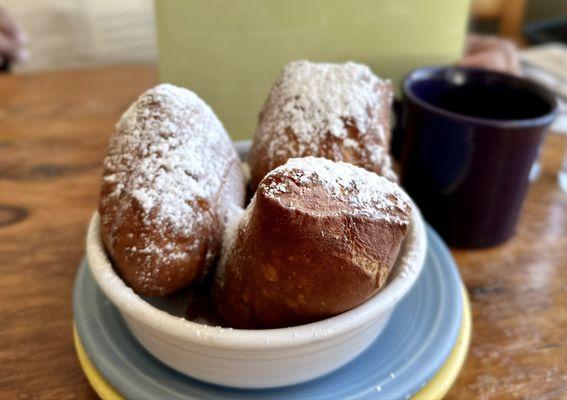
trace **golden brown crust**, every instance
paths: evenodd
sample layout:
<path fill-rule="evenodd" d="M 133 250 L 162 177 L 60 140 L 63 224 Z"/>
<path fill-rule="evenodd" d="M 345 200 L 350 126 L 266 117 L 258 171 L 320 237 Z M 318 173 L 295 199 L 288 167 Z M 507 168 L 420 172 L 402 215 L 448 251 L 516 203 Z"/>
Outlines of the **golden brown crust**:
<path fill-rule="evenodd" d="M 223 127 L 209 107 L 192 92 L 169 85 L 160 85 L 144 93 L 122 117 L 111 140 L 104 164 L 99 211 L 101 218 L 101 233 L 103 242 L 116 268 L 126 283 L 137 293 L 147 295 L 165 295 L 185 286 L 200 281 L 216 261 L 220 252 L 224 226 L 232 210 L 244 204 L 244 182 L 239 160 Z"/>
<path fill-rule="evenodd" d="M 393 93 L 390 82 L 380 80 L 365 66 L 353 63 L 339 64 L 316 64 L 302 61 L 290 63 L 276 81 L 262 110 L 249 157 L 251 172 L 250 188 L 253 192 L 265 175 L 277 166 L 282 165 L 290 158 L 311 156 L 327 158 L 331 160 L 348 162 L 379 174 L 395 182 L 398 178 L 393 171 L 388 151 L 390 135 L 390 110 Z"/>
<path fill-rule="evenodd" d="M 291 326 L 315 321 L 341 313 L 362 303 L 375 294 L 384 284 L 395 261 L 405 234 L 411 211 L 409 200 L 398 186 L 371 173 L 347 164 L 309 158 L 293 160 L 270 173 L 261 183 L 252 202 L 244 214 L 233 237 L 228 240 L 216 277 L 214 293 L 219 314 L 228 326 L 240 328 L 273 328 Z M 304 168 L 306 160 L 315 165 L 319 172 Z M 361 186 L 367 184 L 377 189 L 372 192 Z M 321 171 L 318 167 L 323 163 L 331 171 Z M 352 180 L 344 177 L 350 173 L 355 175 Z M 333 172 L 337 165 L 342 167 Z"/>

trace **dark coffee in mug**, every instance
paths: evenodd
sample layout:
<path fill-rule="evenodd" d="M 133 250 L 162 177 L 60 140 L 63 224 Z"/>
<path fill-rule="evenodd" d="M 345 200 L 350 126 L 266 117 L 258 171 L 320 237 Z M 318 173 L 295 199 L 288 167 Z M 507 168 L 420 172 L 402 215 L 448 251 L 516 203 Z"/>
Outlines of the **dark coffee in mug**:
<path fill-rule="evenodd" d="M 536 118 L 550 111 L 548 102 L 532 92 L 519 90 L 508 85 L 495 82 L 489 86 L 479 85 L 472 82 L 468 82 L 461 85 L 442 85 L 433 90 L 428 83 L 422 82 L 416 84 L 413 89 L 416 94 L 428 100 L 432 105 L 450 112 L 467 116 L 485 119 L 504 120 L 518 120 Z"/>
<path fill-rule="evenodd" d="M 433 67 L 415 70 L 403 82 L 404 103 L 401 130 L 403 137 L 401 160 L 402 166 L 402 184 L 421 209 L 425 217 L 451 246 L 472 248 L 492 246 L 503 242 L 513 234 L 528 185 L 529 171 L 536 157 L 546 129 L 555 117 L 557 108 L 554 96 L 538 85 L 513 76 L 476 69 L 453 67 Z"/>

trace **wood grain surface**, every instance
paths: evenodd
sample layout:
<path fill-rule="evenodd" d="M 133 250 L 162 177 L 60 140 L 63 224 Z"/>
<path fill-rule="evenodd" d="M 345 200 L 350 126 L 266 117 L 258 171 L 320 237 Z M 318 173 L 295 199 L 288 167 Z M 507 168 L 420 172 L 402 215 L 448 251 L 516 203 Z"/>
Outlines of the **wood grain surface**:
<path fill-rule="evenodd" d="M 89 399 L 96 398 L 81 370 L 73 347 L 71 294 L 76 268 L 83 255 L 84 236 L 89 217 L 97 204 L 101 160 L 105 152 L 108 138 L 118 117 L 139 94 L 157 81 L 156 71 L 150 67 L 127 66 L 74 71 L 0 77 L 0 399 Z M 468 359 L 458 380 L 448 395 L 449 399 L 552 399 L 567 398 L 567 195 L 559 190 L 556 175 L 567 147 L 567 137 L 549 135 L 542 152 L 542 175 L 530 189 L 516 237 L 500 247 L 479 251 L 453 251 L 472 300 L 474 323 L 473 340 Z"/>

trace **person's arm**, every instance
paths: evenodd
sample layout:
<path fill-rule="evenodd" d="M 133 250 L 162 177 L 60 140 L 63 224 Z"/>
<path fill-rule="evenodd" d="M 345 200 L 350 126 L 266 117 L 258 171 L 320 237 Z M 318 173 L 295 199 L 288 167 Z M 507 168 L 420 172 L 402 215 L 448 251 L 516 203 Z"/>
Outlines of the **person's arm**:
<path fill-rule="evenodd" d="M 516 46 L 510 41 L 496 36 L 476 35 L 472 34 L 467 37 L 464 57 L 460 61 L 458 65 L 482 68 L 507 73 L 514 75 L 521 75 L 521 69 Z"/>
<path fill-rule="evenodd" d="M 13 62 L 23 62 L 28 59 L 29 55 L 25 47 L 27 41 L 27 37 L 24 31 L 20 28 L 16 22 L 4 8 L 0 6 L 0 64 L 4 65 Z"/>

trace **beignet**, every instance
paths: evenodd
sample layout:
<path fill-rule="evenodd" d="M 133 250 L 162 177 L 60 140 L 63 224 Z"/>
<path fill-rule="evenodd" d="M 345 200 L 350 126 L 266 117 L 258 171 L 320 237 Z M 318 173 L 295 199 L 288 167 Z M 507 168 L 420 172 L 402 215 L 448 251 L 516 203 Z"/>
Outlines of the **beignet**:
<path fill-rule="evenodd" d="M 227 231 L 223 252 L 216 274 L 213 290 L 219 316 L 229 326 L 240 328 L 277 328 L 312 322 L 344 312 L 368 300 L 384 285 L 394 264 L 407 230 L 412 210 L 411 201 L 398 185 L 373 173 L 347 163 L 335 162 L 321 158 L 308 157 L 294 159 L 270 172 L 263 180 L 249 206 Z"/>
<path fill-rule="evenodd" d="M 316 63 L 305 61 L 296 61 L 287 64 L 275 82 L 261 111 L 249 158 L 251 173 L 250 189 L 252 193 L 267 173 L 276 167 L 283 164 L 290 158 L 312 156 L 351 163 L 395 181 L 397 177 L 391 168 L 392 163 L 388 152 L 390 136 L 390 111 L 392 99 L 392 88 L 390 82 L 378 79 L 367 66 L 351 62 L 340 64 Z"/>
<path fill-rule="evenodd" d="M 164 295 L 201 280 L 219 256 L 225 224 L 231 211 L 243 206 L 245 186 L 239 159 L 223 126 L 211 109 L 193 92 L 166 83 L 153 88 L 141 95 L 122 116 L 110 141 L 108 152 L 103 164 L 103 173 L 99 208 L 102 240 L 117 270 L 127 284 L 137 293 L 147 295 Z"/>

